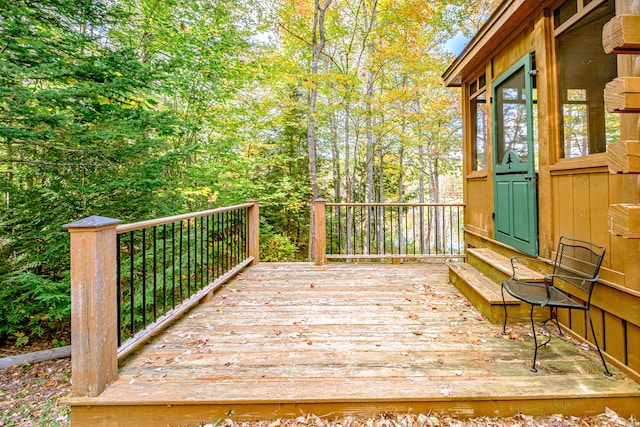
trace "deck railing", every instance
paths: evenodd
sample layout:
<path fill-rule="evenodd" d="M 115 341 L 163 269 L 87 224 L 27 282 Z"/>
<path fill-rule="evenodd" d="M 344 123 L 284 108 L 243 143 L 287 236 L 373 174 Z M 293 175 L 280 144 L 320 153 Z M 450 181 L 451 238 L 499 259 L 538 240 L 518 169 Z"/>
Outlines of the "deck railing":
<path fill-rule="evenodd" d="M 315 201 L 316 233 L 316 264 L 322 264 L 331 259 L 447 259 L 464 257 L 463 228 L 463 212 L 464 204 L 458 203 L 439 204 L 427 203 L 328 203 L 321 199 Z"/>
<path fill-rule="evenodd" d="M 67 225 L 71 238 L 72 356 L 73 394 L 77 396 L 97 396 L 117 375 L 117 360 L 129 354 L 141 343 L 191 308 L 244 267 L 259 261 L 259 209 L 257 201 L 240 205 L 129 224 L 120 224 L 119 220 L 101 217 L 92 217 Z"/>

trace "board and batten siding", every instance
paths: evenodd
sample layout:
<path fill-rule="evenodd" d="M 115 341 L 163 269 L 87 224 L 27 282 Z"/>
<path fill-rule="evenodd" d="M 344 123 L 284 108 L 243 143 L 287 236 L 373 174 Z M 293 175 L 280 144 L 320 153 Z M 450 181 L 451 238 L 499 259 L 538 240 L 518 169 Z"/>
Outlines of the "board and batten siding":
<path fill-rule="evenodd" d="M 504 30 L 491 27 L 491 21 L 471 43 L 469 49 L 451 67 L 450 82 L 452 86 L 461 85 L 463 99 L 465 219 L 467 246 L 481 245 L 483 239 L 490 245 L 494 236 L 493 205 L 493 160 L 491 110 L 491 82 L 527 53 L 534 52 L 537 75 L 538 205 L 539 253 L 542 258 L 552 259 L 559 238 L 564 235 L 592 241 L 608 248 L 600 274 L 601 283 L 594 293 L 592 312 L 598 340 L 607 353 L 621 366 L 626 367 L 636 379 L 640 379 L 640 239 L 627 239 L 610 233 L 608 212 L 610 204 L 625 203 L 640 204 L 640 174 L 610 174 L 606 152 L 578 158 L 561 158 L 557 73 L 552 8 L 559 6 L 559 1 L 542 1 L 533 12 L 530 6 L 513 1 L 504 3 L 492 25 L 518 29 L 502 37 L 495 36 Z M 489 111 L 487 161 L 487 171 L 472 171 L 472 152 L 469 84 L 482 74 L 486 75 L 487 107 Z M 578 336 L 591 339 L 584 313 L 565 311 L 559 314 L 561 322 Z M 620 140 L 640 140 L 639 114 L 621 114 Z M 634 55 L 617 55 L 619 77 L 634 75 Z M 616 1 L 617 14 L 629 13 L 631 1 Z M 454 72 L 462 79 L 455 83 Z"/>

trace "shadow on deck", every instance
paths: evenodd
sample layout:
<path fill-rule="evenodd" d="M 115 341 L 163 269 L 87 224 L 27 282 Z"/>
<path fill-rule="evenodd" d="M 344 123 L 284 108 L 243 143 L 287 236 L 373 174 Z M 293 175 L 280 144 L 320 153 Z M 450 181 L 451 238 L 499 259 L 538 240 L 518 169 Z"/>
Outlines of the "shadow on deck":
<path fill-rule="evenodd" d="M 489 416 L 509 416 L 519 412 L 533 415 L 550 414 L 592 415 L 602 413 L 607 406 L 623 417 L 635 413 L 640 397 L 640 386 L 616 370 L 612 379 L 605 377 L 597 355 L 567 340 L 556 338 L 538 354 L 541 367 L 536 375 L 529 371 L 533 348 L 527 327 L 514 326 L 510 339 L 500 336 L 501 327 L 486 320 L 449 282 L 447 268 L 441 264 L 413 264 L 345 263 L 316 266 L 305 263 L 262 263 L 244 271 L 206 303 L 200 305 L 128 359 L 120 369 L 118 380 L 97 398 L 70 398 L 72 426 L 159 426 L 196 425 L 227 417 L 237 420 L 273 419 L 311 413 L 321 416 L 372 415 L 382 412 L 446 413 L 462 417 Z"/>

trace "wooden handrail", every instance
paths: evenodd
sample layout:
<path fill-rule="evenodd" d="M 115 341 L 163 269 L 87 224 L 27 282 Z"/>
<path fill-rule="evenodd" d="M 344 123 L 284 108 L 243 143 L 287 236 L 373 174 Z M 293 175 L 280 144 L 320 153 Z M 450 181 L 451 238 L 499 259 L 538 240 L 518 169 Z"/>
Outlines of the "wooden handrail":
<path fill-rule="evenodd" d="M 251 208 L 259 202 L 252 201 L 239 205 L 219 208 L 191 213 L 183 214 L 162 218 L 120 225 L 116 227 L 116 233 L 121 234 L 130 231 L 134 231 L 152 227 L 201 217 L 246 208 Z"/>
<path fill-rule="evenodd" d="M 463 207 L 467 205 L 464 203 L 399 203 L 395 202 L 387 203 L 346 203 L 326 202 L 325 205 L 328 206 L 352 206 L 375 207 L 386 207 L 391 206 L 396 207 L 400 206 L 409 207 L 445 207 L 449 206 L 456 207 Z"/>

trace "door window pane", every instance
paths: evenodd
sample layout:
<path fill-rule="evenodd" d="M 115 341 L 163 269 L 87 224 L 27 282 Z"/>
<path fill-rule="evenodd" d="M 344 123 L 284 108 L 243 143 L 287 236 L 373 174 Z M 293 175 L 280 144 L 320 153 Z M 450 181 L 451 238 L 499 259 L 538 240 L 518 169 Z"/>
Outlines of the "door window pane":
<path fill-rule="evenodd" d="M 496 89 L 497 117 L 496 116 L 497 132 L 497 153 L 496 164 L 501 166 L 505 152 L 513 151 L 518 155 L 519 159 L 508 159 L 507 161 L 523 163 L 527 163 L 528 157 L 527 124 L 527 117 L 525 81 L 525 69 L 523 67 L 499 85 Z"/>

